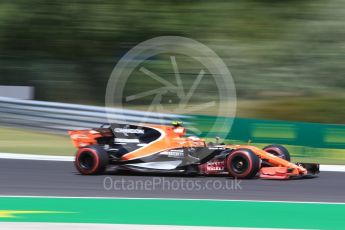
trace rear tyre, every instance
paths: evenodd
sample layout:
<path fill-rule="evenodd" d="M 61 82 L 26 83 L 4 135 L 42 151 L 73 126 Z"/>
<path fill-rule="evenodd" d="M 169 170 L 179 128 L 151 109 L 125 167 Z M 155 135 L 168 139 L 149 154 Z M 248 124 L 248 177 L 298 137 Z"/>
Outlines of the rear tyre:
<path fill-rule="evenodd" d="M 228 173 L 229 171 L 230 176 L 235 177 L 241 179 L 249 179 L 255 177 L 256 175 L 259 171 L 261 166 L 261 162 L 258 156 L 256 156 L 254 152 L 249 149 L 248 149 L 242 148 L 244 149 L 239 149 L 235 150 L 227 157 L 226 162 L 226 166 Z"/>
<path fill-rule="evenodd" d="M 108 153 L 102 148 L 98 146 L 90 146 L 83 148 L 79 149 L 76 155 L 75 160 L 75 166 L 80 173 L 84 175 L 92 175 L 99 174 L 104 172 L 108 164 L 109 160 Z"/>
<path fill-rule="evenodd" d="M 290 163 L 291 159 L 289 152 L 284 146 L 278 145 L 268 145 L 270 146 L 266 146 L 263 150 L 276 156 L 283 159 L 289 161 Z"/>

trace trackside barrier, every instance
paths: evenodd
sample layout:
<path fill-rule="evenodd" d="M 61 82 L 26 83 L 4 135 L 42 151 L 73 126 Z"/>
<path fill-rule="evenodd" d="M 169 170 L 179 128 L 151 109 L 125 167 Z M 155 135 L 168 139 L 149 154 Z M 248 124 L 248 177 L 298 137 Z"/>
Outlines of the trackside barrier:
<path fill-rule="evenodd" d="M 256 143 L 275 143 L 292 145 L 319 148 L 324 148 L 345 149 L 345 125 L 327 124 L 313 123 L 280 121 L 264 120 L 244 118 L 235 118 L 233 124 L 231 131 L 227 135 L 225 139 L 238 140 L 246 142 L 249 140 Z M 193 117 L 193 122 L 197 128 L 203 131 L 201 136 L 211 136 L 207 128 L 212 125 L 216 118 L 211 116 L 203 116 L 199 115 Z M 222 133 L 213 133 L 214 137 Z"/>
<path fill-rule="evenodd" d="M 170 123 L 172 120 L 181 119 L 185 116 L 180 115 L 166 114 L 120 109 L 111 108 L 107 109 L 103 107 L 73 104 L 49 102 L 28 100 L 22 100 L 0 97 L 0 124 L 21 126 L 37 128 L 60 132 L 73 129 L 84 129 L 92 127 L 98 127 L 103 124 L 108 122 L 108 117 L 113 121 L 139 122 L 144 118 L 145 121 L 151 123 Z"/>
<path fill-rule="evenodd" d="M 81 129 L 100 126 L 102 124 L 107 122 L 107 117 L 120 122 L 124 120 L 131 122 L 139 122 L 144 115 L 146 121 L 150 123 L 169 123 L 174 120 L 181 120 L 187 123 L 186 127 L 191 126 L 195 127 L 201 131 L 201 136 L 217 136 L 222 133 L 208 133 L 217 117 L 200 115 L 193 115 L 187 116 L 170 114 L 152 113 L 132 110 L 114 109 L 106 109 L 103 107 L 61 103 L 26 100 L 22 100 L 0 97 L 0 124 L 40 128 L 57 132 L 64 132 L 71 129 Z M 237 140 L 245 142 L 249 140 L 256 143 L 275 143 L 318 148 L 345 149 L 345 125 L 277 121 L 241 118 L 235 118 L 230 132 L 226 133 L 226 139 Z"/>

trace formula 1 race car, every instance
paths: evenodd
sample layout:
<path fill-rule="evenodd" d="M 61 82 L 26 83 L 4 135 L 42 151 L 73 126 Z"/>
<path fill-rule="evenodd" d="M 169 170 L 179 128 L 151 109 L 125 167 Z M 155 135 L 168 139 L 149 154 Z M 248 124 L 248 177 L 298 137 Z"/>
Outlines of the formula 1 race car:
<path fill-rule="evenodd" d="M 73 141 L 74 145 L 78 150 L 75 159 L 75 166 L 80 173 L 86 175 L 99 174 L 104 172 L 108 166 L 112 166 L 117 170 L 127 170 L 137 172 L 158 172 L 177 173 L 191 175 L 203 175 L 228 174 L 232 177 L 243 179 L 255 178 L 258 174 L 260 178 L 269 179 L 286 179 L 314 175 L 319 173 L 319 165 L 311 163 L 291 163 L 289 152 L 283 146 L 277 145 L 270 145 L 262 149 L 249 145 L 244 145 L 206 144 L 205 140 L 194 136 L 185 137 L 186 130 L 178 121 L 170 126 L 162 125 L 140 124 L 107 124 L 103 125 L 99 128 L 87 130 L 69 131 L 70 136 Z"/>

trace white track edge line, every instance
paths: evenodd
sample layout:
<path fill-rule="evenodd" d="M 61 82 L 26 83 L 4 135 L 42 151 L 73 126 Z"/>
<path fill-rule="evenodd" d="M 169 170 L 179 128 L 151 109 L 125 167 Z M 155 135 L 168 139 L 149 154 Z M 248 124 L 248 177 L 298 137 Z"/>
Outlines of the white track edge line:
<path fill-rule="evenodd" d="M 89 199 L 110 200 L 156 200 L 177 201 L 204 201 L 225 202 L 238 202 L 259 203 L 281 203 L 302 204 L 320 204 L 329 205 L 327 204 L 336 205 L 345 205 L 345 203 L 337 202 L 327 202 L 299 201 L 280 201 L 258 200 L 240 200 L 212 199 L 208 199 L 176 198 L 143 198 L 133 197 L 135 198 L 127 197 L 81 197 L 65 196 L 67 197 L 59 196 L 23 196 L 17 195 L 19 196 L 11 195 L 0 195 L 0 198 L 33 198 L 38 199 L 42 198 L 55 199 Z"/>
<path fill-rule="evenodd" d="M 70 162 L 74 161 L 74 157 L 72 156 L 60 156 L 44 155 L 28 154 L 8 153 L 0 153 L 0 159 L 5 159 L 24 160 L 31 160 L 50 161 L 55 161 Z M 320 171 L 325 172 L 345 172 L 345 165 L 322 165 L 321 163 L 320 167 Z"/>
<path fill-rule="evenodd" d="M 0 159 L 5 159 L 24 160 L 31 160 L 50 161 L 63 161 L 67 162 L 74 161 L 74 157 L 72 156 L 62 156 L 44 155 L 29 154 L 11 153 L 0 153 Z"/>
<path fill-rule="evenodd" d="M 334 172 L 345 172 L 345 165 L 322 165 L 321 163 L 320 167 L 320 171 L 324 171 L 325 173 L 325 171 Z"/>

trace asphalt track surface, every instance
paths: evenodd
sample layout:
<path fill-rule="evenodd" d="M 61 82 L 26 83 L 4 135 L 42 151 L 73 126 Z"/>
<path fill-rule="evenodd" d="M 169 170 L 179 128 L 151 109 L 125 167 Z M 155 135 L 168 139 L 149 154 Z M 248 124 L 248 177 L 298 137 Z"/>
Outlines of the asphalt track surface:
<path fill-rule="evenodd" d="M 303 179 L 283 181 L 264 180 L 256 179 L 239 181 L 237 185 L 234 180 L 226 176 L 216 177 L 191 177 L 168 175 L 142 175 L 136 174 L 130 175 L 118 174 L 109 172 L 105 175 L 91 176 L 83 176 L 78 173 L 71 162 L 36 161 L 30 160 L 18 160 L 0 159 L 0 196 L 52 196 L 75 197 L 119 197 L 142 198 L 165 198 L 242 200 L 285 201 L 320 202 L 330 202 L 345 203 L 345 173 L 339 172 L 321 172 L 318 177 L 310 179 Z"/>

